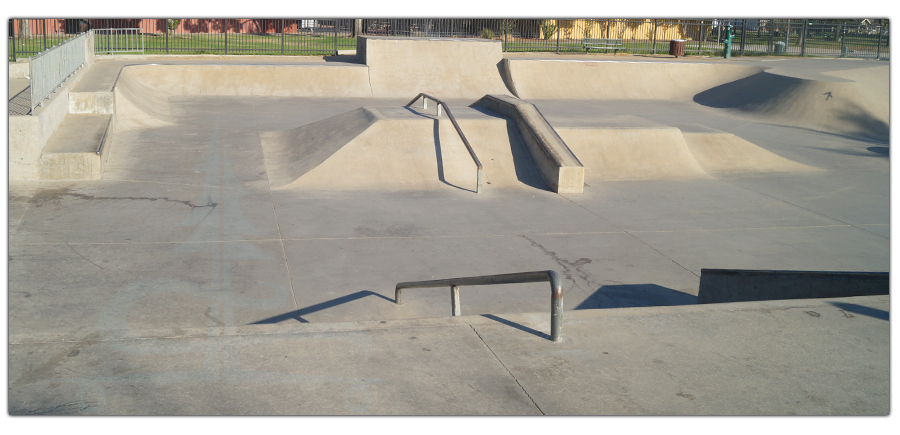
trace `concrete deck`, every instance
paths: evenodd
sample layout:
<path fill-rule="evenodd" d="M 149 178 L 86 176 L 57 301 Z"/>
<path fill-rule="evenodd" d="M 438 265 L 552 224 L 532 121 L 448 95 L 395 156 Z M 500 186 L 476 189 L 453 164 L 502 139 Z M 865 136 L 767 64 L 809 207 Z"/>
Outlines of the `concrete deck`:
<path fill-rule="evenodd" d="M 10 335 L 10 413 L 14 415 L 308 415 L 312 414 L 457 415 L 885 415 L 889 413 L 889 296 L 871 296 L 828 300 L 798 300 L 679 307 L 573 311 L 567 314 L 562 344 L 547 340 L 548 315 L 498 315 L 412 320 L 151 330 L 105 330 L 96 334 Z"/>
<path fill-rule="evenodd" d="M 554 126 L 588 127 L 600 117 L 632 116 L 668 126 L 689 125 L 731 133 L 767 151 L 818 171 L 726 174 L 698 178 L 589 182 L 582 194 L 556 194 L 537 184 L 485 185 L 481 194 L 443 183 L 424 190 L 347 190 L 279 189 L 273 186 L 262 140 L 269 133 L 294 129 L 366 106 L 400 106 L 412 98 L 329 98 L 185 95 L 166 99 L 167 120 L 117 131 L 101 181 L 9 182 L 9 412 L 15 414 L 658 414 L 883 415 L 889 413 L 888 297 L 696 306 L 700 268 L 888 271 L 890 257 L 889 144 L 884 141 L 781 125 L 736 111 L 685 101 L 532 100 Z M 403 306 L 393 304 L 393 286 L 399 281 L 555 269 L 564 279 L 566 318 L 562 345 L 546 342 L 548 301 L 546 284 L 462 288 L 462 312 L 473 317 L 451 319 L 447 289 L 410 290 Z M 75 88 L 84 92 L 109 90 L 125 61 L 98 61 Z M 475 100 L 447 99 L 453 109 L 479 118 L 464 108 Z M 435 152 L 434 131 L 422 136 L 423 147 Z M 375 157 L 369 170 L 383 168 Z"/>

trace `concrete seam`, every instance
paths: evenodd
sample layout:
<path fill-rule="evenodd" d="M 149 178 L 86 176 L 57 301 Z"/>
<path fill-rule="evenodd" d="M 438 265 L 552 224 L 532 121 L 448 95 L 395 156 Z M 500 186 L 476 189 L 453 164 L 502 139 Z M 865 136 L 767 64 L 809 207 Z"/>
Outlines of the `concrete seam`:
<path fill-rule="evenodd" d="M 474 327 L 473 325 L 469 324 L 470 327 L 476 335 L 502 366 L 513 379 L 523 392 L 529 399 L 535 407 L 542 415 L 546 415 L 537 404 L 535 401 L 525 389 L 518 380 L 505 365 L 499 357 L 484 340 Z"/>
<path fill-rule="evenodd" d="M 253 111 L 257 134 L 260 138 L 260 151 L 263 152 L 264 160 L 264 164 L 266 167 L 266 178 L 270 200 L 272 203 L 273 213 L 285 263 L 286 270 L 288 277 L 291 295 L 295 305 L 294 308 L 299 310 L 299 306 L 297 302 L 289 266 L 289 263 L 284 243 L 284 239 L 280 229 L 280 225 L 278 221 L 276 207 L 272 192 L 270 180 L 268 175 L 269 171 L 268 165 L 265 158 L 265 154 L 262 149 L 262 139 L 258 124 L 258 118 L 255 105 L 253 104 L 254 98 L 250 97 L 250 103 Z"/>
<path fill-rule="evenodd" d="M 569 201 L 601 219 L 611 225 L 653 250 L 663 257 L 668 259 L 675 264 L 699 279 L 700 276 L 668 256 L 664 254 L 648 243 L 644 241 L 630 232 L 616 225 L 593 211 L 586 208 L 565 195 L 561 194 L 559 195 Z"/>
<path fill-rule="evenodd" d="M 757 193 L 792 206 L 841 223 L 848 226 L 859 229 L 866 232 L 882 238 L 888 239 L 889 241 L 890 238 L 873 232 L 855 225 L 810 209 L 794 204 L 788 201 L 763 192 L 744 186 L 735 183 L 724 179 L 718 179 L 734 186 L 741 188 Z"/>

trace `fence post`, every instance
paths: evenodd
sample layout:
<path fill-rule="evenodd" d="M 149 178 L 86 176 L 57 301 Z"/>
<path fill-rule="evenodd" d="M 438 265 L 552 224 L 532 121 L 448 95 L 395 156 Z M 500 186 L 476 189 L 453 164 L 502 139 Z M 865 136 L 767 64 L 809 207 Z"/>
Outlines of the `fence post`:
<path fill-rule="evenodd" d="M 283 18 L 281 21 L 281 37 L 282 35 L 281 42 L 281 55 L 284 56 L 285 48 L 285 21 Z"/>
<path fill-rule="evenodd" d="M 556 52 L 558 55 L 559 51 L 560 33 L 561 32 L 560 25 L 560 20 L 556 18 L 556 32 L 557 36 L 556 45 Z"/>
<path fill-rule="evenodd" d="M 42 19 L 43 35 L 43 40 L 44 50 L 48 49 L 47 48 L 47 32 L 46 19 Z"/>
<path fill-rule="evenodd" d="M 746 24 L 746 19 L 742 19 L 741 32 L 740 51 L 739 55 L 742 56 L 744 55 L 745 42 Z"/>
<path fill-rule="evenodd" d="M 336 17 L 334 20 L 334 55 L 336 56 L 338 55 L 338 51 L 337 46 L 338 46 L 337 42 L 338 38 L 338 23 L 339 21 Z"/>
<path fill-rule="evenodd" d="M 846 41 L 845 28 L 842 23 L 839 27 L 839 35 L 841 42 L 841 53 L 840 57 L 842 58 L 847 57 L 846 54 Z"/>
<path fill-rule="evenodd" d="M 882 41 L 883 27 L 879 25 L 879 30 L 878 43 L 876 53 L 876 60 L 880 60 L 881 45 Z"/>
<path fill-rule="evenodd" d="M 223 25 L 225 49 L 225 55 L 229 54 L 228 53 L 228 42 L 227 33 L 228 35 L 227 28 L 227 19 L 223 19 L 222 21 Z"/>
<path fill-rule="evenodd" d="M 808 19 L 804 19 L 802 30 L 801 39 L 801 46 L 800 50 L 801 54 L 801 57 L 805 57 L 806 47 L 806 41 L 808 34 Z"/>
<path fill-rule="evenodd" d="M 165 39 L 166 49 L 166 53 L 168 56 L 169 52 L 169 34 L 168 23 L 168 19 L 165 19 L 164 24 L 164 30 L 166 35 Z"/>
<path fill-rule="evenodd" d="M 654 19 L 653 35 L 652 52 L 655 56 L 656 51 L 657 41 L 657 36 L 658 20 Z"/>
<path fill-rule="evenodd" d="M 701 20 L 700 23 L 698 38 L 698 54 L 696 55 L 701 56 L 702 54 L 702 45 L 704 33 L 703 30 L 703 20 Z"/>

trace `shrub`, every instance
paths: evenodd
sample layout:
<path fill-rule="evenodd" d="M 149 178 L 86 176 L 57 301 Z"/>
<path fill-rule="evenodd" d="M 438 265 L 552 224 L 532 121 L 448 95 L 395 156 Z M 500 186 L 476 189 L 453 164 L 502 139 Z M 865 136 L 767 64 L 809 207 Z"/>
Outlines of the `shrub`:
<path fill-rule="evenodd" d="M 556 24 L 552 23 L 551 20 L 541 20 L 541 27 L 543 38 L 548 40 L 553 37 L 557 29 Z"/>
<path fill-rule="evenodd" d="M 493 31 L 487 28 L 483 28 L 481 32 L 480 37 L 484 39 L 494 39 L 494 35 Z"/>

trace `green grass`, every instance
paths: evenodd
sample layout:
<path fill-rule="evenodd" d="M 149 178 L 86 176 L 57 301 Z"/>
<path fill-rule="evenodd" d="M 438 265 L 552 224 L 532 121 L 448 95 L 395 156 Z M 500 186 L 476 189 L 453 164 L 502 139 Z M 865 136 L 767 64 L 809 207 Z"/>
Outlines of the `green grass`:
<path fill-rule="evenodd" d="M 33 56 L 38 53 L 61 43 L 76 35 L 62 35 L 57 34 L 53 35 L 47 35 L 46 41 L 42 35 L 25 39 L 15 39 L 16 49 L 16 58 L 27 58 Z M 14 42 L 12 38 L 8 38 L 8 59 L 12 60 Z"/>
<path fill-rule="evenodd" d="M 337 50 L 355 48 L 357 39 L 339 36 L 336 42 L 334 35 L 322 35 L 322 36 L 286 34 L 282 40 L 282 35 L 255 35 L 229 34 L 227 38 L 227 50 L 229 54 L 280 55 L 283 47 L 285 55 L 327 54 L 334 52 L 337 41 Z M 226 50 L 226 38 L 224 34 L 193 34 L 187 35 L 168 36 L 168 54 L 224 54 Z M 102 53 L 110 46 L 141 46 L 137 38 L 142 38 L 145 54 L 166 54 L 166 35 L 155 36 L 143 35 L 138 37 L 120 38 L 118 42 L 109 43 L 103 35 L 96 35 L 95 40 L 95 52 Z"/>

